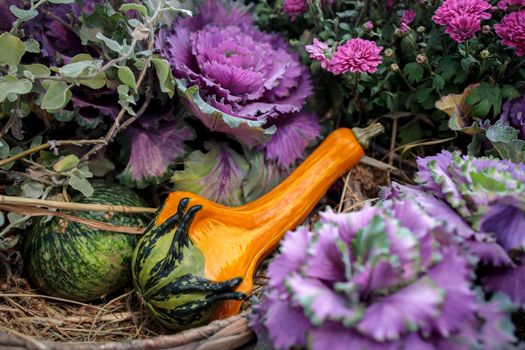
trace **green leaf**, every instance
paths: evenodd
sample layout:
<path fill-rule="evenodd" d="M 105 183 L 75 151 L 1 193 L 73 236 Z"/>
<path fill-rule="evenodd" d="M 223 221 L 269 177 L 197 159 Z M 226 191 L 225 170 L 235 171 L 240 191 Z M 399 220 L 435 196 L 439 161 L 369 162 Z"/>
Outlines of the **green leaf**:
<path fill-rule="evenodd" d="M 506 84 L 501 87 L 501 94 L 503 98 L 504 99 L 508 100 L 512 100 L 517 98 L 521 95 L 518 89 L 517 90 L 514 86 Z"/>
<path fill-rule="evenodd" d="M 408 64 L 404 67 L 403 71 L 406 76 L 407 80 L 411 83 L 419 82 L 423 77 L 424 73 L 424 69 L 423 68 L 420 64 L 412 62 Z"/>
<path fill-rule="evenodd" d="M 43 195 L 44 191 L 44 187 L 42 184 L 35 181 L 30 181 L 28 182 L 23 182 L 25 183 L 21 186 L 23 195 L 26 197 L 33 198 L 39 198 Z"/>
<path fill-rule="evenodd" d="M 433 90 L 432 88 L 420 88 L 415 94 L 416 101 L 421 104 L 425 102 L 429 97 Z"/>
<path fill-rule="evenodd" d="M 11 5 L 9 8 L 12 13 L 18 18 L 23 21 L 28 21 L 34 18 L 38 15 L 38 11 L 34 9 L 27 9 L 27 10 L 19 8 L 15 5 Z"/>
<path fill-rule="evenodd" d="M 88 76 L 97 72 L 97 70 L 102 66 L 102 60 L 83 60 L 71 63 L 70 63 L 59 68 L 58 72 L 63 75 L 67 77 L 73 78 L 82 77 Z"/>
<path fill-rule="evenodd" d="M 492 107 L 494 117 L 499 114 L 501 110 L 502 98 L 500 88 L 496 85 L 490 84 L 486 82 L 482 82 L 479 86 L 471 90 L 471 94 L 466 98 L 466 103 L 472 107 L 471 112 L 472 116 L 480 118 L 487 118 Z"/>
<path fill-rule="evenodd" d="M 46 92 L 42 100 L 41 108 L 51 111 L 57 110 L 63 108 L 69 101 L 72 95 L 70 90 L 68 86 L 65 82 L 61 81 L 56 81 L 46 80 L 41 84 L 45 84 Z"/>
<path fill-rule="evenodd" d="M 159 58 L 152 58 L 151 60 L 154 64 L 157 75 L 160 85 L 161 91 L 168 94 L 170 98 L 174 96 L 174 78 L 173 78 L 170 66 L 167 60 Z"/>
<path fill-rule="evenodd" d="M 25 52 L 26 48 L 23 42 L 18 37 L 11 34 L 7 32 L 3 32 L 5 33 L 0 34 L 0 65 L 12 65 L 14 66 L 19 64 L 21 59 Z"/>
<path fill-rule="evenodd" d="M 453 79 L 456 75 L 458 68 L 457 62 L 455 59 L 449 58 L 444 58 L 439 64 L 437 68 L 437 70 L 445 81 L 449 81 Z"/>
<path fill-rule="evenodd" d="M 509 160 L 516 163 L 525 163 L 525 141 L 518 139 L 519 131 L 508 125 L 508 123 L 500 120 L 494 125 L 489 128 L 486 133 L 487 138 L 492 144 L 494 148 L 501 158 Z"/>
<path fill-rule="evenodd" d="M 29 80 L 25 79 L 21 79 L 19 80 L 15 77 L 11 75 L 6 75 L 8 76 L 0 77 L 0 102 L 2 102 L 11 94 L 15 95 L 26 94 L 30 92 L 32 88 L 33 84 Z"/>
<path fill-rule="evenodd" d="M 92 186 L 86 178 L 93 176 L 88 170 L 79 169 L 75 169 L 71 175 L 69 179 L 69 185 L 76 190 L 82 193 L 84 196 L 89 197 L 93 194 L 94 190 Z"/>
<path fill-rule="evenodd" d="M 111 50 L 120 54 L 124 54 L 127 49 L 127 48 L 116 41 L 107 37 L 102 33 L 101 34 L 100 32 L 96 34 L 96 38 L 104 42 L 105 45 Z"/>
<path fill-rule="evenodd" d="M 80 84 L 87 86 L 93 89 L 99 89 L 105 86 L 107 81 L 105 72 L 100 72 L 93 77 L 89 79 L 79 79 Z M 88 61 L 93 61 L 93 57 L 88 54 L 78 54 L 71 59 L 70 63 L 74 63 Z"/>
<path fill-rule="evenodd" d="M 50 76 L 51 74 L 51 70 L 46 66 L 42 64 L 34 63 L 36 64 L 25 65 L 21 65 L 20 68 L 24 71 L 28 71 L 32 74 L 36 76 Z"/>
<path fill-rule="evenodd" d="M 134 10 L 139 12 L 145 16 L 148 16 L 148 12 L 146 7 L 143 5 L 136 3 L 125 3 L 127 4 L 122 4 L 119 9 L 121 12 L 125 12 Z"/>
<path fill-rule="evenodd" d="M 178 12 L 183 13 L 191 17 L 193 16 L 192 12 L 186 9 L 180 7 L 181 5 L 179 1 L 172 0 L 168 0 L 167 2 L 166 0 L 166 4 L 169 8 L 171 10 L 175 12 Z"/>
<path fill-rule="evenodd" d="M 474 64 L 478 64 L 479 66 L 479 61 L 475 58 L 473 56 L 469 56 L 467 57 L 462 59 L 461 62 L 461 66 L 464 71 L 467 72 L 471 69 L 469 68 Z"/>
<path fill-rule="evenodd" d="M 442 90 L 445 84 L 445 80 L 439 75 L 435 75 L 433 81 L 432 85 L 435 90 L 438 91 Z"/>
<path fill-rule="evenodd" d="M 126 66 L 122 66 L 118 68 L 118 76 L 121 82 L 125 84 L 136 92 L 137 87 L 136 83 L 135 76 L 130 68 Z"/>
<path fill-rule="evenodd" d="M 26 51 L 26 52 L 35 53 L 39 53 L 40 51 L 40 45 L 38 41 L 34 39 L 27 39 L 24 43 Z"/>
<path fill-rule="evenodd" d="M 78 157 L 75 155 L 68 155 L 62 158 L 53 165 L 53 169 L 58 172 L 63 172 L 68 171 L 74 168 L 78 165 L 80 161 Z"/>
<path fill-rule="evenodd" d="M 9 157 L 10 153 L 10 148 L 8 144 L 2 139 L 0 139 L 0 159 L 3 159 Z"/>
<path fill-rule="evenodd" d="M 72 120 L 75 117 L 76 113 L 75 111 L 70 111 L 62 109 L 53 114 L 53 117 L 57 120 L 63 122 L 68 122 Z"/>
<path fill-rule="evenodd" d="M 75 0 L 47 0 L 51 3 L 60 4 L 71 4 L 75 2 Z"/>

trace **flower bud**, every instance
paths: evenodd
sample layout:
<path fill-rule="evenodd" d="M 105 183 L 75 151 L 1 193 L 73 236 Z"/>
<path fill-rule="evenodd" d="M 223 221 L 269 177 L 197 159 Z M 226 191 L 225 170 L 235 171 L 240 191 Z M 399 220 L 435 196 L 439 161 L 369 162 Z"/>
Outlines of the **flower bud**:
<path fill-rule="evenodd" d="M 488 25 L 483 25 L 481 29 L 481 32 L 484 34 L 489 34 L 491 30 L 491 27 Z"/>
<path fill-rule="evenodd" d="M 426 62 L 427 58 L 424 54 L 419 54 L 418 56 L 417 54 L 416 61 L 417 63 L 421 64 L 425 62 Z"/>
<path fill-rule="evenodd" d="M 480 57 L 483 59 L 485 59 L 489 57 L 490 55 L 490 54 L 489 50 L 485 49 L 480 52 Z"/>
<path fill-rule="evenodd" d="M 423 26 L 418 26 L 416 30 L 417 30 L 418 33 L 422 33 L 425 32 L 426 28 Z"/>
<path fill-rule="evenodd" d="M 400 69 L 398 65 L 399 64 L 392 63 L 394 64 L 391 64 L 389 68 L 390 68 L 390 71 L 395 72 L 399 71 Z"/>
<path fill-rule="evenodd" d="M 392 58 L 394 56 L 395 52 L 391 49 L 389 48 L 384 51 L 384 56 L 387 58 Z"/>
<path fill-rule="evenodd" d="M 368 21 L 363 24 L 363 29 L 368 32 L 373 30 L 374 28 L 374 23 L 372 21 Z"/>

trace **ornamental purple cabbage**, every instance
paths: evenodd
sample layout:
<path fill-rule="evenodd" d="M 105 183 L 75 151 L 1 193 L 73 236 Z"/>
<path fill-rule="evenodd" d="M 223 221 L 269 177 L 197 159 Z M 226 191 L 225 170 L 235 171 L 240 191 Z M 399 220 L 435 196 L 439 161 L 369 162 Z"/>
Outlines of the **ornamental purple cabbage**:
<path fill-rule="evenodd" d="M 506 299 L 500 295 L 487 304 L 472 288 L 472 267 L 461 247 L 453 237 L 446 222 L 433 218 L 413 201 L 383 201 L 379 206 L 366 208 L 356 213 L 337 214 L 330 210 L 322 213 L 320 221 L 312 231 L 304 227 L 288 233 L 281 245 L 280 254 L 270 263 L 268 271 L 269 283 L 261 301 L 255 308 L 255 316 L 252 323 L 261 340 L 267 338 L 275 349 L 306 347 L 313 349 L 378 349 L 464 349 L 471 348 L 500 349 L 514 340 L 511 329 L 502 329 L 508 317 L 508 309 L 500 301 Z"/>
<path fill-rule="evenodd" d="M 297 117 L 312 89 L 308 70 L 300 64 L 298 55 L 292 52 L 278 35 L 261 32 L 255 26 L 245 7 L 230 1 L 215 1 L 209 0 L 196 10 L 194 18 L 177 20 L 169 29 L 161 31 L 157 41 L 159 50 L 170 62 L 174 76 L 178 81 L 178 87 L 190 112 L 211 130 L 223 132 L 251 147 L 262 144 L 270 140 L 284 120 Z M 302 154 L 303 148 L 299 144 L 293 154 Z M 307 141 L 315 139 L 318 135 L 312 135 Z M 282 156 L 289 159 L 294 157 Z"/>
<path fill-rule="evenodd" d="M 415 201 L 424 208 L 427 213 L 445 220 L 456 235 L 464 240 L 471 253 L 479 258 L 481 264 L 485 266 L 481 278 L 484 286 L 487 290 L 504 292 L 516 303 L 525 305 L 525 294 L 521 281 L 525 281 L 525 267 L 524 263 L 525 251 L 525 165 L 488 157 L 477 158 L 444 151 L 437 155 L 419 159 L 417 179 L 419 186 L 404 186 L 395 184 L 383 194 L 383 198 L 395 198 Z"/>
<path fill-rule="evenodd" d="M 502 112 L 500 116 L 500 120 L 507 122 L 509 122 L 512 127 L 516 128 L 519 132 L 519 138 L 525 141 L 525 94 L 518 98 L 518 99 L 506 101 L 503 105 Z"/>

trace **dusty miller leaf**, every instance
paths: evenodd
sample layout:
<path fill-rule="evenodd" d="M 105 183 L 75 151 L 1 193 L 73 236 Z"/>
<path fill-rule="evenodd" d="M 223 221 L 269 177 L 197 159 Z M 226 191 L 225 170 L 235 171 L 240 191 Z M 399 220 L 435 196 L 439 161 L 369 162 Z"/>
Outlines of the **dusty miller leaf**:
<path fill-rule="evenodd" d="M 19 8 L 15 5 L 11 5 L 9 8 L 11 12 L 12 13 L 19 19 L 23 21 L 28 21 L 34 18 L 38 15 L 38 11 L 34 9 L 27 9 L 27 10 Z"/>
<path fill-rule="evenodd" d="M 26 51 L 32 53 L 39 53 L 40 51 L 40 45 L 38 41 L 34 39 L 30 38 L 31 39 L 27 39 L 24 43 Z"/>
<path fill-rule="evenodd" d="M 167 60 L 159 58 L 152 58 L 151 60 L 154 64 L 160 85 L 161 91 L 168 94 L 170 98 L 174 96 L 174 78 L 173 78 L 170 66 Z"/>
<path fill-rule="evenodd" d="M 67 84 L 62 81 L 52 81 L 48 80 L 43 82 L 43 86 L 45 83 L 46 92 L 42 100 L 41 108 L 51 111 L 57 110 L 63 108 L 69 101 L 72 95 Z"/>
<path fill-rule="evenodd" d="M 44 191 L 44 187 L 41 183 L 34 181 L 30 181 L 28 182 L 23 182 L 25 183 L 21 186 L 23 195 L 26 197 L 33 198 L 39 198 L 43 195 Z"/>
<path fill-rule="evenodd" d="M 24 79 L 20 79 L 20 80 L 15 77 L 11 75 L 6 75 L 8 76 L 0 77 L 0 102 L 2 102 L 11 94 L 17 95 L 30 93 L 33 85 L 30 80 Z"/>
<path fill-rule="evenodd" d="M 89 197 L 93 194 L 94 190 L 92 186 L 86 178 L 87 177 L 92 177 L 91 173 L 79 170 L 80 169 L 75 169 L 71 175 L 69 179 L 69 185 L 76 190 L 82 193 L 84 196 Z"/>
<path fill-rule="evenodd" d="M 54 164 L 53 169 L 58 172 L 63 172 L 68 171 L 76 167 L 79 163 L 79 158 L 75 155 L 67 155 L 58 161 Z"/>
<path fill-rule="evenodd" d="M 135 76 L 130 68 L 126 66 L 120 66 L 118 70 L 118 76 L 121 82 L 125 84 L 136 92 L 137 87 L 136 83 Z"/>
<path fill-rule="evenodd" d="M 26 48 L 23 42 L 18 37 L 11 34 L 7 32 L 3 32 L 5 33 L 0 34 L 0 65 L 12 65 L 14 66 L 19 64 L 21 59 L 25 52 Z"/>

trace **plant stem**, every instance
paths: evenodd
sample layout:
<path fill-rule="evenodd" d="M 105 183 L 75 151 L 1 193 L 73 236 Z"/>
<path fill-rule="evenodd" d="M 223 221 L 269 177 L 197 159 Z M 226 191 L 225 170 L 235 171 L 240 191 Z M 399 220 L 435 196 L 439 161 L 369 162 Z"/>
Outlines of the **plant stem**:
<path fill-rule="evenodd" d="M 111 141 L 118 132 L 118 131 L 122 130 L 120 123 L 122 119 L 125 115 L 127 110 L 125 107 L 122 107 L 109 131 L 107 133 L 103 140 L 103 144 L 98 144 L 86 153 L 81 159 L 81 161 L 87 161 L 91 155 L 95 154 Z M 151 51 L 154 45 L 154 26 L 159 16 L 164 5 L 164 1 L 160 1 L 156 10 L 152 16 L 146 20 L 146 25 L 150 32 L 147 49 Z M 138 91 L 143 82 L 150 64 L 151 57 L 147 57 L 144 67 L 141 71 L 137 80 L 136 87 L 136 91 Z M 139 111 L 142 114 L 151 100 L 147 98 L 145 103 Z M 140 116 L 138 114 L 131 122 L 125 123 L 125 127 L 129 126 L 129 125 Z M 135 96 L 136 92 L 131 92 L 131 96 Z"/>
<path fill-rule="evenodd" d="M 63 209 L 77 211 L 100 211 L 109 212 L 132 213 L 155 213 L 157 209 L 156 208 L 142 207 L 134 207 L 118 205 L 91 204 L 85 203 L 65 202 L 30 198 L 13 196 L 0 195 L 0 204 L 19 205 L 38 207 L 43 207 L 59 209 Z"/>
<path fill-rule="evenodd" d="M 5 159 L 0 160 L 0 167 L 12 162 L 29 155 L 42 150 L 59 146 L 70 145 L 80 146 L 83 145 L 99 144 L 104 143 L 104 140 L 60 140 L 58 141 L 50 141 L 42 145 L 36 146 Z"/>
<path fill-rule="evenodd" d="M 12 29 L 10 30 L 10 34 L 15 34 L 18 30 L 19 27 L 23 22 L 24 21 L 19 18 L 14 22 Z M 29 10 L 35 10 L 39 7 L 47 2 L 49 0 L 40 0 L 33 5 L 31 7 Z"/>

